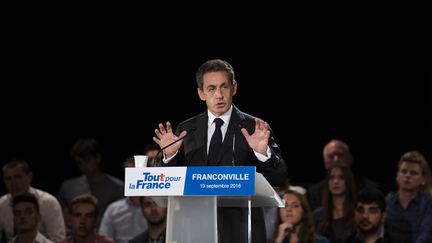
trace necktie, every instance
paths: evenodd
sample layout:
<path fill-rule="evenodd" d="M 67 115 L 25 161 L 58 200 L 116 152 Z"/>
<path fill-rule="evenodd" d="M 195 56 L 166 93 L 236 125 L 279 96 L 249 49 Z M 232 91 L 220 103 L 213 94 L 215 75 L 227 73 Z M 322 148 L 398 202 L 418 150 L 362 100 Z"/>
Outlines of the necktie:
<path fill-rule="evenodd" d="M 222 126 L 224 122 L 223 120 L 219 118 L 215 118 L 214 122 L 216 125 L 216 127 L 211 139 L 209 148 L 208 159 L 208 165 L 217 165 L 218 163 L 217 158 L 218 160 L 219 153 L 221 149 L 222 145 L 222 137 L 221 126 Z"/>

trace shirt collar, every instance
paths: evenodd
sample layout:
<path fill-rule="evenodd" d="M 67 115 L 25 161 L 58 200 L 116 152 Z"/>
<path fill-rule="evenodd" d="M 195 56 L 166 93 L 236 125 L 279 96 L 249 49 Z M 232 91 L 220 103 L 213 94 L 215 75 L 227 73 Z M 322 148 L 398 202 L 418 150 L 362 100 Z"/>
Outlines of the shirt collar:
<path fill-rule="evenodd" d="M 414 203 L 421 202 L 421 201 L 424 196 L 424 195 L 420 190 L 415 197 L 409 202 L 409 204 Z M 394 194 L 395 196 L 393 200 L 394 205 L 395 204 L 399 204 L 399 194 L 398 192 Z"/>
<path fill-rule="evenodd" d="M 224 125 L 229 123 L 233 108 L 233 106 L 231 105 L 228 111 L 223 114 L 221 116 L 217 117 L 220 118 L 224 121 L 223 127 Z M 215 115 L 214 115 L 208 110 L 208 126 L 209 128 L 212 124 L 215 118 L 217 118 Z"/>

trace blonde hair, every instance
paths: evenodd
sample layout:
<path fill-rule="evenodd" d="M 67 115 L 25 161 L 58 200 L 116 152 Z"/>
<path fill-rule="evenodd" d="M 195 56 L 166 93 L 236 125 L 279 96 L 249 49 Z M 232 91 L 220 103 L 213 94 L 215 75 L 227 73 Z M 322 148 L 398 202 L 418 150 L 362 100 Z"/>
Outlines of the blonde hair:
<path fill-rule="evenodd" d="M 431 194 L 432 196 L 432 184 L 430 168 L 428 162 L 424 156 L 418 151 L 408 151 L 401 156 L 398 165 L 398 169 L 399 169 L 403 162 L 417 164 L 421 167 L 422 171 L 422 175 L 424 176 L 426 180 L 425 184 L 421 186 L 420 190 L 425 193 L 427 194 Z"/>

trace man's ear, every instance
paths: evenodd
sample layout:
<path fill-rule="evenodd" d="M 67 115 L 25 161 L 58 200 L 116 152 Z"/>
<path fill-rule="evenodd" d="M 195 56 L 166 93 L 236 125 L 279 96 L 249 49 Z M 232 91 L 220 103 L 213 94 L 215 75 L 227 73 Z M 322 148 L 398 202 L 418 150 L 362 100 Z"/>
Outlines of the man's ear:
<path fill-rule="evenodd" d="M 204 93 L 202 89 L 198 88 L 197 89 L 197 90 L 199 97 L 202 101 L 206 101 Z"/>
<path fill-rule="evenodd" d="M 384 224 L 386 219 L 387 214 L 386 213 L 385 211 L 384 213 L 382 213 L 381 223 Z"/>

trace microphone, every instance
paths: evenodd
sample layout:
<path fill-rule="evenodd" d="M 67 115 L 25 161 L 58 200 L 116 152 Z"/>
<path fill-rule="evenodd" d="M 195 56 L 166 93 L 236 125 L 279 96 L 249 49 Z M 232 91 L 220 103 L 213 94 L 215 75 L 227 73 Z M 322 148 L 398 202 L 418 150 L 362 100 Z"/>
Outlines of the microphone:
<path fill-rule="evenodd" d="M 232 160 L 231 165 L 234 166 L 235 166 L 235 158 L 236 160 L 235 151 L 236 135 L 236 125 L 234 125 L 233 128 L 233 132 L 232 147 Z M 237 124 L 239 127 L 241 126 Z"/>
<path fill-rule="evenodd" d="M 181 137 L 165 146 L 160 149 L 156 155 L 155 158 L 158 159 L 161 154 L 161 152 L 165 149 L 182 140 L 192 133 L 197 129 L 195 128 L 191 128 L 186 134 L 185 136 Z M 162 162 L 163 157 L 161 157 L 160 160 Z"/>

